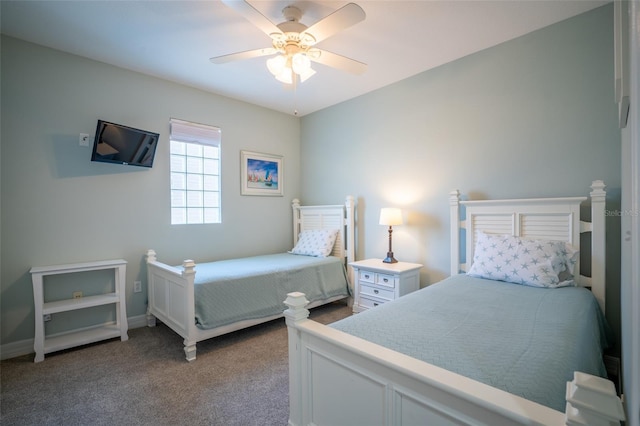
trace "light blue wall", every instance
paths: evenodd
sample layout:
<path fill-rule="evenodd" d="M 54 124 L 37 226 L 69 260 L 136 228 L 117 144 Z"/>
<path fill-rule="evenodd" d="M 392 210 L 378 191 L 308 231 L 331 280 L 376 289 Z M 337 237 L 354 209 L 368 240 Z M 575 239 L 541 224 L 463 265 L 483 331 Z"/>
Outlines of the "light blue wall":
<path fill-rule="evenodd" d="M 394 250 L 398 259 L 423 263 L 422 286 L 449 275 L 449 191 L 456 188 L 475 198 L 587 195 L 592 179 L 603 179 L 609 187 L 608 208 L 615 209 L 620 197 L 620 140 L 613 94 L 612 7 L 605 7 L 416 76 L 358 98 L 299 119 L 168 82 L 7 38 L 2 38 L 2 120 L 1 141 L 2 345 L 33 337 L 33 304 L 29 271 L 30 266 L 122 257 L 129 261 L 127 276 L 128 315 L 143 315 L 146 297 L 132 292 L 132 281 L 145 278 L 142 254 L 153 247 L 164 262 L 179 263 L 187 256 L 197 261 L 288 249 L 291 237 L 289 204 L 292 197 L 301 197 L 304 203 L 338 203 L 349 193 L 358 197 L 358 259 L 385 256 L 387 231 L 376 222 L 380 206 L 401 206 L 409 223 L 394 229 Z M 168 162 L 166 140 L 171 116 L 222 127 L 224 225 L 217 226 L 171 227 L 169 221 Z M 159 148 L 153 170 L 144 170 L 90 162 L 90 149 L 78 147 L 78 133 L 93 133 L 98 117 L 158 132 L 165 143 Z M 243 197 L 239 195 L 239 150 L 244 149 L 285 155 L 285 196 L 281 198 Z M 608 318 L 619 329 L 619 221 L 608 218 Z"/>
<path fill-rule="evenodd" d="M 299 137 L 300 131 L 298 118 L 111 66 L 9 38 L 2 37 L 1 220 L 1 286 L 1 341 L 3 345 L 33 337 L 34 323 L 33 297 L 29 269 L 35 266 L 118 258 L 127 260 L 127 310 L 129 316 L 144 315 L 146 308 L 146 274 L 142 257 L 148 248 L 155 248 L 161 261 L 178 264 L 185 258 L 194 258 L 195 262 L 290 249 L 292 243 L 291 200 L 300 196 Z M 195 226 L 171 226 L 169 208 L 168 141 L 169 121 L 172 117 L 218 126 L 222 129 L 222 182 L 223 223 L 219 225 Z M 79 146 L 79 133 L 94 133 L 98 118 L 160 133 L 160 141 L 153 169 L 90 162 L 91 149 Z M 283 155 L 285 172 L 284 197 L 249 197 L 240 195 L 240 153 L 241 149 Z M 143 280 L 143 293 L 133 293 L 133 280 Z"/>
<path fill-rule="evenodd" d="M 402 208 L 408 224 L 394 228 L 394 251 L 397 259 L 425 264 L 421 277 L 423 287 L 449 275 L 449 191 L 456 189 L 473 198 L 505 198 L 588 195 L 592 180 L 601 179 L 608 185 L 608 209 L 618 208 L 620 201 L 620 138 L 614 101 L 613 34 L 613 8 L 609 5 L 445 65 L 360 97 L 302 118 L 301 155 L 304 203 L 324 203 L 351 193 L 358 198 L 358 258 L 384 257 L 387 250 L 387 229 L 377 224 L 380 207 L 393 206 Z M 615 327 L 619 324 L 619 220 L 608 217 L 608 316 Z"/>

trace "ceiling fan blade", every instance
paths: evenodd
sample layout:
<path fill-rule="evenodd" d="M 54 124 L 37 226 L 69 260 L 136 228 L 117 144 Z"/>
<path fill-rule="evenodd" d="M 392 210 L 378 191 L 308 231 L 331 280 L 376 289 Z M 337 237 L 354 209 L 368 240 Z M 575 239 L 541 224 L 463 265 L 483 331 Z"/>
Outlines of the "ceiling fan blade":
<path fill-rule="evenodd" d="M 349 3 L 313 25 L 305 30 L 302 34 L 306 33 L 312 35 L 315 40 L 315 44 L 365 19 L 366 15 L 363 9 L 355 3 Z"/>
<path fill-rule="evenodd" d="M 274 33 L 281 34 L 282 32 L 279 28 L 260 12 L 245 0 L 221 0 L 225 5 L 233 9 L 266 34 L 270 35 Z"/>
<path fill-rule="evenodd" d="M 325 50 L 313 49 L 308 56 L 312 61 L 338 69 L 357 75 L 363 74 L 367 69 L 367 65 L 364 63 Z"/>
<path fill-rule="evenodd" d="M 277 52 L 275 48 L 264 48 L 234 53 L 210 58 L 210 61 L 215 64 L 222 64 L 238 60 L 242 60 L 249 59 L 257 57 L 265 56 L 273 54 Z"/>

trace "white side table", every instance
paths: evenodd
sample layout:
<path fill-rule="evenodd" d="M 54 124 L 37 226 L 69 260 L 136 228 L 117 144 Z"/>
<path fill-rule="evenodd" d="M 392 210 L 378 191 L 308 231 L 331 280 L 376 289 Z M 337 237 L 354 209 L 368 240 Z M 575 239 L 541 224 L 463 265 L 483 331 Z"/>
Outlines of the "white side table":
<path fill-rule="evenodd" d="M 423 265 L 414 263 L 400 262 L 390 264 L 384 262 L 380 259 L 369 259 L 350 263 L 354 270 L 355 284 L 355 298 L 352 312 L 357 313 L 396 299 L 408 293 L 418 290 L 420 286 L 419 271 Z"/>
<path fill-rule="evenodd" d="M 44 354 L 119 336 L 123 342 L 128 340 L 128 327 L 125 300 L 126 260 L 112 260 L 31 268 L 35 310 L 35 330 L 34 343 L 35 357 L 34 362 L 44 361 Z M 114 292 L 97 295 L 48 302 L 44 302 L 44 288 L 46 284 L 44 278 L 49 275 L 74 273 L 78 272 L 102 270 L 105 269 L 113 269 L 115 276 Z M 109 304 L 115 304 L 116 312 L 116 324 L 107 324 L 89 328 L 85 328 L 48 337 L 46 336 L 44 330 L 44 315 L 99 306 Z"/>

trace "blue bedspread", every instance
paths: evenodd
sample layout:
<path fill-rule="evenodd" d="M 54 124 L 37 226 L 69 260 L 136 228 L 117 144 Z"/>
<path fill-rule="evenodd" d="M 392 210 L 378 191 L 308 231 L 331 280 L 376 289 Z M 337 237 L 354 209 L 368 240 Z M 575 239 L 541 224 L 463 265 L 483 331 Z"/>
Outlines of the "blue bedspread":
<path fill-rule="evenodd" d="M 332 327 L 514 394 L 564 412 L 566 382 L 572 380 L 574 370 L 607 377 L 602 358 L 602 351 L 612 343 L 612 335 L 594 296 L 585 288 L 571 287 L 552 289 L 529 287 L 461 275 L 457 275 L 386 304 L 334 323 Z"/>
<path fill-rule="evenodd" d="M 345 267 L 341 259 L 334 257 L 322 258 L 281 253 L 275 254 L 196 264 L 195 289 L 195 306 L 196 322 L 199 328 L 209 329 L 242 320 L 260 318 L 283 313 L 287 293 L 295 291 L 303 291 L 310 302 L 341 295 L 348 296 L 348 287 Z"/>

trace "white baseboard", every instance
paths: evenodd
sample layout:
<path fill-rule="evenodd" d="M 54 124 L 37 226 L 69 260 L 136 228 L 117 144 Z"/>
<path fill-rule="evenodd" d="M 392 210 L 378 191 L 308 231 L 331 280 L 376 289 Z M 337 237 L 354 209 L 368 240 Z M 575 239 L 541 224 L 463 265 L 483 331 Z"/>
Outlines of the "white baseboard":
<path fill-rule="evenodd" d="M 34 353 L 34 342 L 32 338 L 24 340 L 0 345 L 0 360 L 4 360 Z M 147 322 L 146 315 L 138 315 L 140 316 L 128 317 L 128 329 L 147 327 Z"/>
<path fill-rule="evenodd" d="M 34 349 L 33 339 L 24 340 L 1 345 L 0 348 L 0 360 L 3 360 L 29 354 L 30 353 L 34 353 Z"/>
<path fill-rule="evenodd" d="M 147 318 L 146 314 L 142 314 L 144 315 L 140 315 L 133 317 L 129 317 L 128 320 L 128 328 L 131 329 L 145 327 L 147 326 Z"/>

